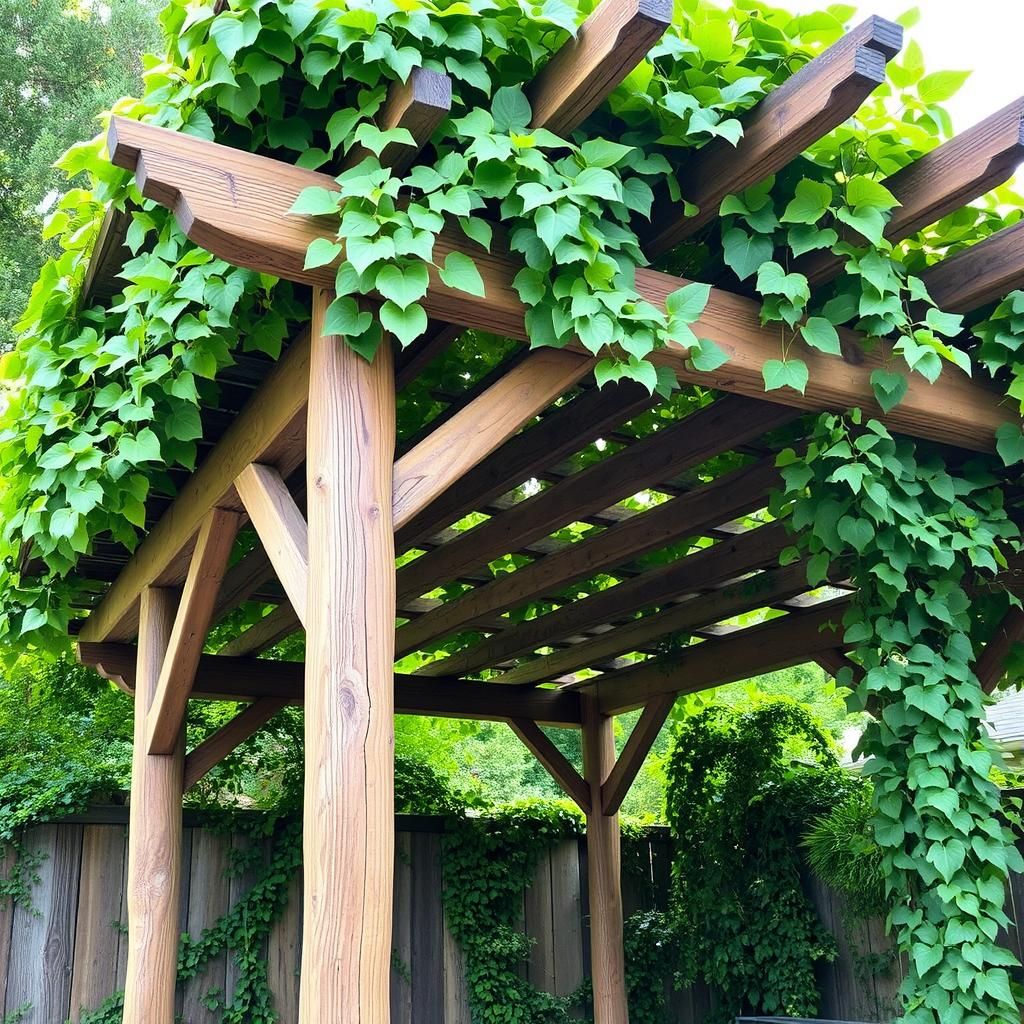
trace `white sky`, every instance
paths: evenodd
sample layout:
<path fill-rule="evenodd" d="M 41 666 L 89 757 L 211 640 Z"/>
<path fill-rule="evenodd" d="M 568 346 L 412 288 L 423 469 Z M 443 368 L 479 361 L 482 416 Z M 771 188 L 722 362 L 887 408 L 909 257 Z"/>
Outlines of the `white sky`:
<path fill-rule="evenodd" d="M 971 76 L 958 94 L 945 104 L 950 111 L 957 130 L 963 130 L 1024 94 L 1024 66 L 1020 46 L 1024 33 L 1024 0 L 917 0 L 847 0 L 858 5 L 861 17 L 876 14 L 893 20 L 913 6 L 921 11 L 920 21 L 908 34 L 907 38 L 916 38 L 923 50 L 928 71 L 949 70 L 972 70 Z M 819 10 L 828 5 L 829 0 L 780 0 L 780 6 L 801 13 Z"/>

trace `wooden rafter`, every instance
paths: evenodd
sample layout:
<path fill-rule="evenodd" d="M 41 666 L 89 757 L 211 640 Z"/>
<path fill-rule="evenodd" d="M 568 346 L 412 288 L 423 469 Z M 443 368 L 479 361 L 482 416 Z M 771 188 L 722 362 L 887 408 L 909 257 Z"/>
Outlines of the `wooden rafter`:
<path fill-rule="evenodd" d="M 809 146 L 850 117 L 874 89 L 884 81 L 886 63 L 902 46 L 902 30 L 892 23 L 873 16 L 771 92 L 743 118 L 743 136 L 736 145 L 719 138 L 697 152 L 679 175 L 685 198 L 699 209 L 697 213 L 687 217 L 681 205 L 665 193 L 655 199 L 649 227 L 643 228 L 641 237 L 645 253 L 653 260 L 716 219 L 721 202 L 727 195 L 739 193 L 783 168 Z"/>
<path fill-rule="evenodd" d="M 302 282 L 329 287 L 333 282 L 332 268 L 304 269 L 306 247 L 324 230 L 315 220 L 287 214 L 295 198 L 306 186 L 337 187 L 327 176 L 156 127 L 113 118 L 109 145 L 116 164 L 134 170 L 142 193 L 172 208 L 188 237 L 230 262 Z M 892 430 L 976 450 L 991 451 L 998 426 L 1020 420 L 1011 408 L 1000 405 L 998 394 L 960 374 L 944 373 L 934 385 L 912 377 L 905 399 L 886 416 L 876 405 L 870 378 L 874 370 L 886 365 L 891 351 L 885 344 L 863 353 L 856 335 L 843 329 L 839 334 L 845 351 L 857 354 L 848 361 L 795 343 L 793 349 L 808 365 L 810 380 L 804 395 L 787 388 L 772 395 L 775 400 L 803 409 L 862 407 L 885 421 Z M 763 364 L 780 356 L 777 330 L 760 324 L 760 305 L 756 301 L 713 289 L 707 307 L 693 329 L 722 346 L 730 360 L 718 370 L 703 373 L 687 366 L 688 349 L 675 343 L 655 353 L 652 360 L 671 369 L 679 379 L 757 398 L 764 397 Z M 521 265 L 497 240 L 491 253 L 473 247 L 459 234 L 442 230 L 433 253 L 438 264 L 454 249 L 473 254 L 487 291 L 482 299 L 446 287 L 431 269 L 431 285 L 422 302 L 429 316 L 526 341 L 525 309 L 511 282 Z M 637 290 L 648 300 L 663 306 L 666 296 L 688 282 L 670 275 L 643 269 L 636 274 Z"/>
<path fill-rule="evenodd" d="M 403 714 L 499 721 L 514 718 L 530 719 L 545 725 L 579 727 L 580 720 L 579 694 L 549 689 L 518 689 L 456 679 L 426 679 L 395 674 L 395 713 Z M 191 697 L 203 700 L 253 701 L 266 697 L 279 698 L 296 705 L 304 703 L 304 667 L 301 663 L 249 657 L 226 657 L 219 655 L 203 655 L 198 667 Z M 136 649 L 132 644 L 78 643 L 77 658 L 130 693 L 134 687 Z"/>
<path fill-rule="evenodd" d="M 1013 646 L 1024 641 L 1024 610 L 1011 607 L 978 657 L 975 668 L 976 674 L 984 691 L 989 694 L 993 693 L 1004 674 L 1006 660 Z"/>
<path fill-rule="evenodd" d="M 618 811 L 645 759 L 674 706 L 676 694 L 668 694 L 651 699 L 645 706 L 613 768 L 601 788 L 603 814 L 612 815 Z"/>
<path fill-rule="evenodd" d="M 576 769 L 549 738 L 532 719 L 508 719 L 510 728 L 550 774 L 556 783 L 585 813 L 589 813 L 591 805 L 590 789 Z"/>
<path fill-rule="evenodd" d="M 604 714 L 618 714 L 642 705 L 654 697 L 666 694 L 690 693 L 813 660 L 822 650 L 832 650 L 841 644 L 841 633 L 838 627 L 847 603 L 843 598 L 718 638 L 709 639 L 664 659 L 654 659 L 589 680 L 580 685 L 596 693 Z"/>
<path fill-rule="evenodd" d="M 217 592 L 228 561 L 240 520 L 236 511 L 214 508 L 207 515 L 200 529 L 176 615 L 168 646 L 148 716 L 147 748 L 151 754 L 171 754 L 179 741 L 190 691 L 212 619 Z"/>
<path fill-rule="evenodd" d="M 280 475 L 273 467 L 252 462 L 235 479 L 235 487 L 258 534 L 268 557 L 300 622 L 306 622 L 309 561 L 307 523 Z"/>
<path fill-rule="evenodd" d="M 765 504 L 770 487 L 779 480 L 772 460 L 767 460 L 652 508 L 598 534 L 475 589 L 398 629 L 397 650 L 400 656 L 477 622 L 482 616 L 508 610 L 533 599 L 690 536 L 698 536 L 721 523 L 758 510 Z"/>
<path fill-rule="evenodd" d="M 647 571 L 610 588 L 564 605 L 546 615 L 516 624 L 467 649 L 417 669 L 416 675 L 442 675 L 474 672 L 486 667 L 500 665 L 509 659 L 610 623 L 630 621 L 638 610 L 665 603 L 776 562 L 785 538 L 779 533 L 765 535 L 758 530 Z"/>
<path fill-rule="evenodd" d="M 234 657 L 255 656 L 272 647 L 301 628 L 302 623 L 290 604 L 285 603 L 274 609 L 227 644 L 217 654 Z"/>
<path fill-rule="evenodd" d="M 288 702 L 282 698 L 264 697 L 252 703 L 186 755 L 184 763 L 184 777 L 183 790 L 188 791 L 214 767 L 272 719 Z"/>

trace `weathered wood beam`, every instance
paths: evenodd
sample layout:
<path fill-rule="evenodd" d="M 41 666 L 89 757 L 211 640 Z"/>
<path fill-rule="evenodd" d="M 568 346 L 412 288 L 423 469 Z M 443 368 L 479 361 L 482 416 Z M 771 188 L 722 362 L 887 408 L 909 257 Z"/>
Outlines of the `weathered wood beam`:
<path fill-rule="evenodd" d="M 239 513 L 214 507 L 207 515 L 200 529 L 174 622 L 166 654 L 148 715 L 147 748 L 150 754 L 172 754 L 179 741 L 191 688 L 213 616 L 217 592 L 225 571 L 240 521 Z"/>
<path fill-rule="evenodd" d="M 584 777 L 590 789 L 591 810 L 587 817 L 587 855 L 594 1024 L 628 1024 L 623 937 L 623 908 L 621 878 L 621 837 L 618 814 L 606 815 L 602 809 L 602 788 L 612 771 L 615 759 L 614 724 L 612 719 L 602 714 L 594 697 L 587 695 L 582 699 Z"/>
<path fill-rule="evenodd" d="M 379 159 L 382 166 L 390 167 L 396 175 L 401 175 L 409 168 L 421 150 L 429 141 L 434 131 L 451 110 L 452 88 L 451 79 L 445 74 L 423 68 L 413 68 L 406 82 L 395 81 L 389 88 L 386 100 L 374 119 L 376 126 L 383 131 L 399 128 L 408 129 L 414 141 L 413 145 L 395 142 L 389 144 L 382 150 Z M 354 167 L 372 153 L 357 143 L 349 150 L 341 164 L 339 172 Z"/>
<path fill-rule="evenodd" d="M 538 73 L 526 91 L 533 113 L 532 127 L 543 127 L 557 134 L 568 136 L 626 77 L 642 61 L 673 20 L 671 0 L 602 0 L 579 28 L 576 37 L 565 44 Z"/>
<path fill-rule="evenodd" d="M 653 659 L 587 681 L 580 686 L 597 694 L 603 714 L 618 714 L 642 705 L 654 697 L 669 694 L 691 693 L 814 660 L 821 651 L 833 649 L 841 645 L 841 618 L 849 601 L 840 599 L 805 611 L 794 612 L 761 625 L 736 631 L 720 638 L 709 639 L 663 659 Z"/>
<path fill-rule="evenodd" d="M 214 616 L 215 622 L 248 600 L 267 583 L 275 577 L 274 569 L 262 548 L 258 547 L 244 556 L 226 571 L 218 596 Z"/>
<path fill-rule="evenodd" d="M 148 587 L 142 592 L 138 650 L 130 649 L 129 669 L 139 682 L 134 717 L 126 899 L 128 911 L 128 951 L 124 995 L 124 1020 L 155 1024 L 172 1024 L 175 1018 L 175 987 L 180 933 L 179 904 L 181 861 L 184 730 L 180 728 L 173 749 L 167 754 L 148 754 L 149 716 L 174 627 L 176 594 L 166 589 Z"/>
<path fill-rule="evenodd" d="M 394 675 L 395 713 L 493 721 L 503 721 L 510 718 L 526 718 L 546 725 L 578 727 L 581 721 L 579 695 L 569 691 L 491 687 L 486 683 L 452 679 L 425 679 L 404 675 Z M 303 704 L 305 688 L 303 664 L 250 657 L 227 657 L 220 655 L 204 655 L 201 659 L 192 693 L 193 699 L 240 701 L 254 701 L 264 698 L 280 698 L 293 705 Z M 78 643 L 77 658 L 129 693 L 134 691 L 136 647 L 126 644 Z"/>
<path fill-rule="evenodd" d="M 485 667 L 500 665 L 508 660 L 609 623 L 628 621 L 641 609 L 658 605 L 774 564 L 786 542 L 782 528 L 767 527 L 741 535 L 733 540 L 723 541 L 666 565 L 656 567 L 607 589 L 566 604 L 545 615 L 510 626 L 467 649 L 417 669 L 417 677 L 474 672 Z"/>
<path fill-rule="evenodd" d="M 261 540 L 265 552 L 300 622 L 305 623 L 307 619 L 307 599 L 309 564 L 308 530 L 306 520 L 278 472 L 272 467 L 252 462 L 235 478 L 235 487 Z"/>
<path fill-rule="evenodd" d="M 553 680 L 585 667 L 598 665 L 614 657 L 640 650 L 649 644 L 674 633 L 692 632 L 714 623 L 756 610 L 806 591 L 806 564 L 795 563 L 789 566 L 766 570 L 753 576 L 708 592 L 697 593 L 681 603 L 623 624 L 590 638 L 525 662 L 490 680 L 491 684 L 523 685 Z M 636 613 L 636 607 L 626 596 L 615 617 Z M 761 541 L 762 558 L 782 539 L 777 536 L 773 541 L 766 538 Z M 699 586 L 704 582 L 695 574 Z"/>
<path fill-rule="evenodd" d="M 630 788 L 675 704 L 676 695 L 670 694 L 654 698 L 646 704 L 613 768 L 601 788 L 603 814 L 610 815 L 617 813 Z"/>
<path fill-rule="evenodd" d="M 302 623 L 290 604 L 285 603 L 274 609 L 244 631 L 219 650 L 218 655 L 232 657 L 255 656 L 273 647 L 279 642 L 302 628 Z"/>
<path fill-rule="evenodd" d="M 543 469 L 578 451 L 607 431 L 647 409 L 653 400 L 642 386 L 633 382 L 623 382 L 600 389 L 592 388 L 549 414 L 539 423 L 516 435 L 459 480 L 458 486 L 447 489 L 396 532 L 396 549 L 405 551 L 526 481 Z M 404 585 L 399 571 L 399 586 Z"/>
<path fill-rule="evenodd" d="M 307 333 L 294 342 L 268 376 L 266 382 L 237 417 L 213 451 L 182 488 L 173 505 L 150 532 L 82 628 L 82 641 L 128 641 L 136 635 L 139 595 L 146 586 L 180 586 L 185 580 L 192 548 L 204 518 L 211 507 L 242 510 L 232 482 L 250 463 L 258 462 L 273 466 L 286 478 L 305 458 L 305 416 L 309 374 L 309 341 Z"/>
<path fill-rule="evenodd" d="M 113 284 L 125 263 L 132 255 L 126 244 L 126 235 L 132 219 L 130 210 L 121 210 L 111 204 L 107 209 L 101 224 L 86 271 L 78 304 L 83 310 L 96 303 L 103 303 L 112 298 L 114 293 Z"/>
<path fill-rule="evenodd" d="M 188 791 L 213 768 L 272 719 L 288 703 L 283 698 L 264 697 L 252 703 L 185 756 L 183 790 Z"/>
<path fill-rule="evenodd" d="M 544 594 L 558 591 L 563 587 L 690 536 L 698 536 L 728 520 L 756 511 L 765 504 L 768 491 L 779 480 L 772 458 L 737 471 L 630 518 L 595 535 L 476 588 L 399 628 L 396 640 L 399 657 L 475 623 L 483 617 L 508 610 Z"/>
<path fill-rule="evenodd" d="M 743 119 L 743 136 L 734 147 L 728 140 L 718 138 L 697 152 L 679 175 L 685 198 L 699 209 L 696 214 L 687 218 L 681 204 L 664 193 L 656 197 L 649 225 L 643 227 L 641 237 L 645 253 L 653 260 L 716 219 L 722 201 L 727 195 L 739 193 L 783 168 L 810 145 L 847 120 L 885 78 L 885 64 L 902 46 L 902 30 L 896 25 L 873 16 L 768 94 Z"/>
<path fill-rule="evenodd" d="M 330 267 L 304 271 L 305 248 L 325 230 L 316 220 L 287 214 L 295 198 L 306 186 L 338 187 L 330 177 L 156 127 L 114 118 L 111 123 L 110 149 L 117 165 L 136 171 L 137 181 L 145 195 L 173 209 L 185 233 L 199 244 L 232 263 L 301 282 L 331 287 L 334 274 Z M 771 395 L 775 401 L 808 410 L 862 408 L 896 431 L 980 451 L 993 451 L 995 430 L 1003 423 L 1020 421 L 1011 409 L 1001 406 L 992 390 L 950 370 L 933 385 L 912 376 L 906 398 L 886 416 L 875 403 L 870 378 L 873 370 L 887 365 L 891 350 L 884 344 L 862 354 L 857 334 L 844 330 L 839 332 L 845 351 L 857 353 L 848 360 L 823 354 L 796 341 L 791 351 L 807 362 L 810 379 L 804 395 L 787 388 Z M 699 372 L 687 366 L 688 349 L 673 343 L 653 356 L 655 363 L 669 367 L 680 380 L 756 398 L 764 396 L 762 366 L 780 355 L 777 329 L 761 325 L 759 302 L 713 289 L 706 310 L 694 327 L 698 336 L 712 339 L 726 351 L 730 361 L 714 372 Z M 433 253 L 438 264 L 453 250 L 471 252 L 486 285 L 483 299 L 445 287 L 434 270 L 423 307 L 434 318 L 526 341 L 525 310 L 511 283 L 521 265 L 497 240 L 491 253 L 471 247 L 460 234 L 446 231 L 439 236 Z M 689 282 L 677 277 L 643 269 L 636 274 L 637 289 L 647 300 L 663 305 L 667 295 Z M 247 461 L 268 461 L 258 456 Z"/>
<path fill-rule="evenodd" d="M 401 529 L 409 520 L 456 483 L 471 469 L 503 444 L 524 425 L 592 370 L 593 360 L 580 354 L 552 349 L 540 349 L 521 362 L 397 461 L 394 466 L 393 519 L 395 529 Z"/>
<path fill-rule="evenodd" d="M 587 814 L 591 810 L 590 789 L 576 769 L 534 721 L 530 719 L 509 719 L 508 723 L 511 729 L 548 772 L 561 789 Z"/>
<path fill-rule="evenodd" d="M 1001 299 L 1011 292 L 1024 286 L 1024 221 L 1019 221 L 1010 227 L 999 230 L 985 239 L 935 264 L 920 275 L 935 303 L 941 308 L 950 312 L 967 313 Z"/>
<path fill-rule="evenodd" d="M 441 583 L 463 576 L 570 523 L 584 520 L 590 515 L 659 482 L 666 481 L 722 453 L 793 421 L 797 414 L 787 407 L 739 396 L 728 396 L 568 477 L 407 564 L 397 573 L 398 601 L 428 593 Z"/>
<path fill-rule="evenodd" d="M 989 694 L 993 693 L 1006 671 L 1006 661 L 1014 645 L 1024 641 L 1024 610 L 1016 607 L 1009 609 L 978 657 L 976 662 L 975 671 L 983 690 Z"/>
<path fill-rule="evenodd" d="M 1024 98 L 1020 98 L 884 180 L 884 184 L 901 204 L 894 210 L 885 230 L 885 236 L 892 242 L 900 241 L 934 223 L 1008 180 L 1024 157 Z M 794 269 L 807 276 L 812 287 L 819 286 L 839 276 L 845 265 L 845 258 L 827 251 L 808 254 L 796 262 Z"/>

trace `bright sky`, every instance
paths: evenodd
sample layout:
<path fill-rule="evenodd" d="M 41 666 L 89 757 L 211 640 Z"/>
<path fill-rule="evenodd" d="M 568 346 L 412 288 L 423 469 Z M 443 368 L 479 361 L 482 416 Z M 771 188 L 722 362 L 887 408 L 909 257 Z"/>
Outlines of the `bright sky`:
<path fill-rule="evenodd" d="M 917 0 L 848 0 L 858 4 L 862 17 L 874 14 L 893 19 L 916 5 L 922 17 L 907 37 L 917 39 L 925 55 L 927 70 L 971 70 L 972 74 L 958 95 L 946 103 L 957 130 L 963 130 L 1024 94 L 1024 66 L 1021 59 L 1020 43 L 1024 35 L 1024 0 Z M 828 0 L 781 0 L 780 6 L 801 13 L 819 10 L 828 5 Z"/>

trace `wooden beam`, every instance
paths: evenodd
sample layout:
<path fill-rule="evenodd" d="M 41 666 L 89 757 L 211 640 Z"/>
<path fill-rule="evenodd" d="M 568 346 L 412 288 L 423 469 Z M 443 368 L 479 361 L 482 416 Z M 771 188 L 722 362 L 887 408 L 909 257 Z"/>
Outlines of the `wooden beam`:
<path fill-rule="evenodd" d="M 235 478 L 235 487 L 258 534 L 268 557 L 299 621 L 305 623 L 307 619 L 307 595 L 309 564 L 309 552 L 307 523 L 280 475 L 273 467 L 252 462 Z"/>
<path fill-rule="evenodd" d="M 290 604 L 285 603 L 274 609 L 227 644 L 218 652 L 218 656 L 238 657 L 255 656 L 273 647 L 281 641 L 302 628 L 302 623 Z"/>
<path fill-rule="evenodd" d="M 457 487 L 448 488 L 396 532 L 396 548 L 401 551 L 408 549 L 524 482 L 541 470 L 580 450 L 607 431 L 650 407 L 654 402 L 644 387 L 634 382 L 623 382 L 600 389 L 592 388 L 553 411 L 540 422 L 513 437 L 460 479 Z M 399 586 L 403 578 L 400 570 Z"/>
<path fill-rule="evenodd" d="M 181 489 L 173 505 L 150 532 L 82 628 L 82 641 L 126 641 L 135 637 L 139 595 L 146 586 L 178 587 L 184 582 L 194 541 L 202 522 L 211 507 L 242 510 L 232 482 L 252 461 L 272 465 L 285 477 L 300 465 L 305 455 L 305 417 L 309 372 L 309 341 L 308 332 L 295 341 L 269 374 L 266 381 L 237 417 L 213 451 Z"/>
<path fill-rule="evenodd" d="M 670 694 L 652 699 L 646 704 L 613 768 L 601 788 L 603 815 L 611 815 L 617 813 L 630 788 L 675 704 L 676 695 Z"/>
<path fill-rule="evenodd" d="M 975 671 L 984 692 L 988 694 L 993 693 L 1006 671 L 1005 664 L 1013 646 L 1024 641 L 1024 610 L 1016 607 L 1009 609 L 978 657 L 976 662 Z"/>
<path fill-rule="evenodd" d="M 111 204 L 105 212 L 86 271 L 79 299 L 79 309 L 86 309 L 96 303 L 104 303 L 112 299 L 116 289 L 117 275 L 132 255 L 126 244 L 127 232 L 132 220 L 131 208 L 122 210 Z"/>
<path fill-rule="evenodd" d="M 217 592 L 224 574 L 241 518 L 236 511 L 214 508 L 208 513 L 199 533 L 175 618 L 169 643 L 148 717 L 147 748 L 150 754 L 171 754 L 179 742 L 190 692 L 212 619 Z"/>
<path fill-rule="evenodd" d="M 288 704 L 281 698 L 268 697 L 257 700 L 241 711 L 232 719 L 206 739 L 185 757 L 183 790 L 188 791 L 214 767 L 260 729 Z"/>
<path fill-rule="evenodd" d="M 654 697 L 667 694 L 691 693 L 814 660 L 821 651 L 830 650 L 841 644 L 842 630 L 840 624 L 848 599 L 840 599 L 717 638 L 706 640 L 667 658 L 653 659 L 589 680 L 581 685 L 597 694 L 604 714 L 618 714 L 642 705 Z"/>
<path fill-rule="evenodd" d="M 395 529 L 401 528 L 436 498 L 458 482 L 464 474 L 493 452 L 536 415 L 590 372 L 594 364 L 593 359 L 579 354 L 552 349 L 540 349 L 517 365 L 483 393 L 435 430 L 394 464 L 393 517 Z"/>
<path fill-rule="evenodd" d="M 395 712 L 399 714 L 491 721 L 504 721 L 510 718 L 528 719 L 550 726 L 579 727 L 581 721 L 579 695 L 570 691 L 492 687 L 486 683 L 456 679 L 426 679 L 405 675 L 394 675 Z M 194 699 L 240 701 L 254 701 L 264 698 L 279 698 L 294 706 L 304 703 L 304 664 L 249 657 L 227 657 L 220 655 L 204 655 L 200 662 L 192 695 Z M 77 654 L 80 662 L 91 667 L 130 694 L 134 689 L 136 648 L 130 644 L 78 643 Z"/>
<path fill-rule="evenodd" d="M 532 128 L 542 127 L 565 137 L 589 116 L 644 58 L 665 32 L 672 19 L 672 4 L 667 0 L 602 0 L 579 28 L 576 37 L 565 44 L 541 69 L 527 89 L 533 112 Z"/>
<path fill-rule="evenodd" d="M 511 729 L 548 772 L 563 791 L 586 813 L 591 812 L 590 789 L 575 768 L 536 723 L 530 719 L 509 719 L 508 723 Z"/>
<path fill-rule="evenodd" d="M 1020 98 L 956 136 L 884 180 L 884 184 L 901 204 L 893 210 L 884 235 L 892 242 L 898 242 L 922 230 L 1008 180 L 1024 157 L 1024 98 Z M 825 250 L 808 254 L 796 262 L 793 269 L 806 275 L 813 288 L 835 279 L 845 266 L 845 258 Z"/>
<path fill-rule="evenodd" d="M 110 146 L 116 164 L 134 171 L 143 194 L 173 209 L 184 232 L 197 243 L 235 264 L 313 285 L 333 286 L 332 268 L 304 269 L 306 247 L 325 230 L 316 220 L 287 214 L 295 198 L 306 186 L 337 188 L 333 178 L 153 126 L 112 118 Z M 840 338 L 850 360 L 818 352 L 797 341 L 790 351 L 808 364 L 810 381 L 803 395 L 789 388 L 772 393 L 772 400 L 807 410 L 860 408 L 884 421 L 891 430 L 979 451 L 993 451 L 995 431 L 1002 423 L 1021 421 L 1011 408 L 1001 405 L 996 392 L 950 370 L 932 385 L 912 374 L 906 397 L 886 416 L 875 403 L 870 378 L 873 371 L 888 364 L 892 349 L 884 344 L 864 353 L 857 334 L 841 329 Z M 763 364 L 780 355 L 777 329 L 761 325 L 759 302 L 713 289 L 706 310 L 693 328 L 698 336 L 717 342 L 730 360 L 716 371 L 702 373 L 687 366 L 688 348 L 674 343 L 654 354 L 655 363 L 671 368 L 679 380 L 758 398 L 764 396 Z M 483 299 L 445 287 L 432 269 L 431 285 L 422 303 L 430 317 L 526 341 L 525 310 L 511 282 L 522 265 L 497 240 L 490 253 L 467 244 L 460 232 L 442 231 L 433 254 L 440 264 L 450 251 L 470 251 L 486 285 Z M 685 279 L 643 269 L 636 274 L 637 290 L 648 300 L 663 306 L 667 295 L 688 283 Z M 270 461 L 256 453 L 246 461 Z"/>
<path fill-rule="evenodd" d="M 214 616 L 216 622 L 249 599 L 266 584 L 275 577 L 275 571 L 262 547 L 256 547 L 227 570 L 218 595 Z"/>
<path fill-rule="evenodd" d="M 823 650 L 817 654 L 814 659 L 826 672 L 834 677 L 841 671 L 847 668 L 853 669 L 855 676 L 861 672 L 860 667 L 851 661 L 841 648 Z"/>
<path fill-rule="evenodd" d="M 735 146 L 726 139 L 716 139 L 696 153 L 679 175 L 685 198 L 699 209 L 695 216 L 686 216 L 681 205 L 665 192 L 655 198 L 649 227 L 645 226 L 641 236 L 645 253 L 654 260 L 714 220 L 725 197 L 745 190 L 785 167 L 805 149 L 848 119 L 885 78 L 885 64 L 902 44 L 902 29 L 879 18 L 871 18 L 769 93 L 743 119 L 743 136 Z"/>
<path fill-rule="evenodd" d="M 394 81 L 389 88 L 387 98 L 374 119 L 376 126 L 383 131 L 399 128 L 408 129 L 414 141 L 412 145 L 394 142 L 387 145 L 379 155 L 380 165 L 390 168 L 395 175 L 401 175 L 410 167 L 435 130 L 451 110 L 452 88 L 451 79 L 445 74 L 423 68 L 413 68 L 406 82 Z M 357 143 L 347 153 L 339 169 L 339 173 L 355 166 L 372 153 Z"/>
<path fill-rule="evenodd" d="M 711 624 L 759 609 L 806 591 L 806 564 L 796 563 L 789 566 L 766 570 L 746 579 L 706 592 L 696 593 L 680 604 L 672 604 L 657 613 L 649 614 L 553 652 L 524 662 L 489 680 L 490 684 L 520 685 L 553 680 L 585 667 L 598 665 L 617 656 L 637 651 L 670 634 L 692 632 Z M 777 556 L 776 545 L 780 538 L 777 533 L 775 538 L 760 540 L 762 556 L 771 561 Z M 634 614 L 637 608 L 629 596 L 624 596 L 615 617 Z M 698 572 L 693 578 L 706 586 Z M 716 570 L 709 579 L 722 575 L 720 570 Z"/>
<path fill-rule="evenodd" d="M 1024 220 L 998 231 L 979 242 L 937 263 L 919 275 L 937 305 L 948 312 L 967 313 L 998 300 L 1024 285 Z"/>
<path fill-rule="evenodd" d="M 623 908 L 621 878 L 621 839 L 618 814 L 607 815 L 602 812 L 602 787 L 613 769 L 615 752 L 613 720 L 602 714 L 594 697 L 588 696 L 583 699 L 583 750 L 584 776 L 589 787 L 591 811 L 587 816 L 587 855 L 594 1024 L 628 1024 L 623 937 Z"/>
<path fill-rule="evenodd" d="M 794 420 L 797 414 L 785 406 L 736 396 L 728 396 L 568 477 L 407 564 L 398 573 L 398 601 L 428 593 L 442 583 L 479 569 L 497 558 L 547 536 L 569 523 L 583 521 L 590 515 L 655 484 L 668 481 L 683 472 Z"/>
<path fill-rule="evenodd" d="M 614 526 L 479 587 L 398 628 L 396 641 L 399 657 L 478 622 L 482 618 L 512 608 L 547 593 L 555 593 L 572 582 L 584 579 L 689 536 L 697 536 L 731 519 L 756 511 L 766 503 L 768 490 L 778 481 L 773 458 L 733 473 L 630 518 Z"/>
<path fill-rule="evenodd" d="M 126 900 L 128 911 L 128 952 L 124 994 L 124 1020 L 153 1024 L 172 1024 L 175 1018 L 175 988 L 180 932 L 179 918 L 182 826 L 182 793 L 184 734 L 181 727 L 170 754 L 147 753 L 148 717 L 172 635 L 176 594 L 165 589 L 145 588 L 141 597 L 139 644 L 133 675 L 139 680 L 134 719 Z"/>
<path fill-rule="evenodd" d="M 775 563 L 786 540 L 782 527 L 767 527 L 744 534 L 731 541 L 723 541 L 666 565 L 658 566 L 605 590 L 566 604 L 543 616 L 521 622 L 467 649 L 421 667 L 415 674 L 428 676 L 470 672 L 504 663 L 510 658 L 533 651 L 594 628 L 618 621 L 629 621 L 639 610 L 664 603 Z"/>

